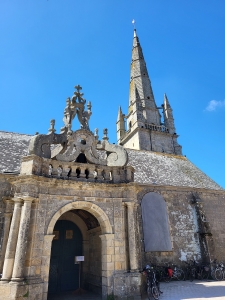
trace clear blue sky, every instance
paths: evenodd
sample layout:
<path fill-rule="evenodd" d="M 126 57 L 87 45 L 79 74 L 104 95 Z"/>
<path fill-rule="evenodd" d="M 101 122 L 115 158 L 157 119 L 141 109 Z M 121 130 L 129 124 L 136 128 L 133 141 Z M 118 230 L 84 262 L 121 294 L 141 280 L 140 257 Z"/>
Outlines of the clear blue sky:
<path fill-rule="evenodd" d="M 101 138 L 103 129 L 107 126 L 111 143 L 116 142 L 116 122 L 118 107 L 122 106 L 123 112 L 127 114 L 131 55 L 133 34 L 132 19 L 136 20 L 137 33 L 141 42 L 157 105 L 162 105 L 164 92 L 166 92 L 174 112 L 176 131 L 180 135 L 179 142 L 183 147 L 183 153 L 196 165 L 218 183 L 225 188 L 225 130 L 224 126 L 225 114 L 225 0 L 77 0 L 15 0 L 7 1 L 1 0 L 0 5 L 0 99 L 1 107 L 0 130 L 31 134 L 36 132 L 47 133 L 50 119 L 55 118 L 57 131 L 63 124 L 62 120 L 66 97 L 73 95 L 74 85 L 81 84 L 85 98 L 91 101 L 93 114 L 90 123 L 91 129 L 99 128 Z M 77 129 L 79 124 L 75 122 L 73 129 Z"/>

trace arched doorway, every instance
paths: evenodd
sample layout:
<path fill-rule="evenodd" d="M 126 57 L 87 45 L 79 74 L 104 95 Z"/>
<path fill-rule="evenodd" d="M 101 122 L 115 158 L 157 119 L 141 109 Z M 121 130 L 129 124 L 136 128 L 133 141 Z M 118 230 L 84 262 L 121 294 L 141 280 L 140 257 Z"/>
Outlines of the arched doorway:
<path fill-rule="evenodd" d="M 55 225 L 53 233 L 55 236 L 52 242 L 51 254 L 49 276 L 49 294 L 68 291 L 75 290 L 79 288 L 79 265 L 75 264 L 75 256 L 82 256 L 82 235 L 80 230 L 77 225 L 70 221 L 64 220 L 58 220 Z"/>
<path fill-rule="evenodd" d="M 44 240 L 44 249 L 42 259 L 45 264 L 43 267 L 42 276 L 45 278 L 44 283 L 48 287 L 50 266 L 51 250 L 51 246 L 53 242 L 55 227 L 58 220 L 67 220 L 72 222 L 78 226 L 82 234 L 83 240 L 83 245 L 82 249 L 85 260 L 82 264 L 81 281 L 81 288 L 93 291 L 102 294 L 104 297 L 111 292 L 111 277 L 113 273 L 111 254 L 107 253 L 114 253 L 114 234 L 108 217 L 104 211 L 97 205 L 91 202 L 83 201 L 77 201 L 75 202 L 69 203 L 59 209 L 50 220 Z M 50 299 L 53 299 L 48 288 L 42 293 L 44 294 L 43 299 L 47 299 L 49 293 Z"/>

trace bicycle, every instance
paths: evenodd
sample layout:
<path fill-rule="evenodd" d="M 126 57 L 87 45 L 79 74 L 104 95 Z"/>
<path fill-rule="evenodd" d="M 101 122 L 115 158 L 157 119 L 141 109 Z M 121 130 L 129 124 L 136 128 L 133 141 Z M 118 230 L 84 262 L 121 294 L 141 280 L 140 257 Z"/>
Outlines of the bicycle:
<path fill-rule="evenodd" d="M 160 282 L 165 281 L 163 282 L 167 282 L 167 283 L 171 281 L 171 279 L 168 271 L 168 267 L 164 266 L 154 266 L 156 275 L 156 279 Z"/>
<path fill-rule="evenodd" d="M 218 264 L 214 272 L 214 276 L 217 281 L 223 280 L 225 275 L 224 272 L 225 274 L 225 268 L 223 263 L 222 262 Z"/>
<path fill-rule="evenodd" d="M 210 263 L 211 269 L 211 277 L 215 280 L 220 281 L 218 280 L 223 280 L 225 276 L 224 275 L 224 271 L 225 273 L 224 268 L 225 270 L 224 265 L 223 263 L 217 263 L 217 260 L 216 259 Z"/>
<path fill-rule="evenodd" d="M 173 279 L 175 279 L 179 281 L 181 280 L 185 280 L 185 275 L 183 270 L 179 268 L 175 265 L 172 264 L 173 268 L 171 268 L 168 264 L 167 271 L 169 275 L 169 276 L 168 280 L 171 281 Z"/>
<path fill-rule="evenodd" d="M 196 269 L 195 268 L 193 265 L 193 262 L 184 262 L 187 264 L 187 268 L 185 272 L 185 279 L 189 279 L 192 283 L 193 279 L 194 281 Z"/>
<path fill-rule="evenodd" d="M 153 267 L 151 267 L 148 265 L 146 265 L 144 269 L 140 272 L 145 276 L 146 276 L 147 282 L 147 295 L 150 300 L 153 298 L 153 299 L 158 300 L 161 293 L 162 293 L 159 288 L 159 283 L 156 279 L 156 274 Z"/>

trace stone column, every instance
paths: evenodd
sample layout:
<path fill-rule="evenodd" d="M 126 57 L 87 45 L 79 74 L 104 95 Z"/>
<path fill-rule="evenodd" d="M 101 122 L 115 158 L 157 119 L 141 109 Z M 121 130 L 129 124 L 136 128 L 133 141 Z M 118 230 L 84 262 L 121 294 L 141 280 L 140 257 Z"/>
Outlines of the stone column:
<path fill-rule="evenodd" d="M 4 229 L 2 245 L 2 252 L 1 257 L 0 272 L 1 272 L 3 267 L 3 263 L 4 261 L 6 248 L 9 235 L 10 225 L 12 214 L 12 213 L 7 212 L 5 213 L 4 214 Z"/>
<path fill-rule="evenodd" d="M 2 281 L 9 281 L 11 280 L 14 263 L 16 248 L 18 235 L 20 220 L 21 212 L 22 200 L 19 198 L 13 198 L 12 200 L 15 202 L 14 207 L 13 215 L 7 244 L 6 248 L 5 257 L 3 268 Z"/>
<path fill-rule="evenodd" d="M 136 243 L 135 226 L 134 211 L 135 207 L 135 203 L 131 202 L 125 202 L 128 210 L 127 216 L 128 218 L 128 237 L 129 253 L 130 271 L 134 272 L 138 270 L 137 251 Z"/>
<path fill-rule="evenodd" d="M 24 264 L 26 256 L 27 248 L 27 243 L 29 227 L 31 210 L 31 206 L 33 199 L 34 198 L 24 199 L 24 204 L 22 209 L 21 218 L 19 229 L 17 244 L 16 249 L 15 260 L 14 264 L 12 277 L 12 281 L 21 281 L 24 279 L 23 276 Z"/>

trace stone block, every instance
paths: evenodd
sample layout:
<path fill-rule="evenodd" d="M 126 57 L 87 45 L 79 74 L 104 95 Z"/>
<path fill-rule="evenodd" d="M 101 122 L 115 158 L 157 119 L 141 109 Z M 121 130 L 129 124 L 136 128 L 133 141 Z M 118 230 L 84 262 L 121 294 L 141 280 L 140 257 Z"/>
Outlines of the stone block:
<path fill-rule="evenodd" d="M 112 255 L 102 255 L 102 262 L 112 262 Z"/>

